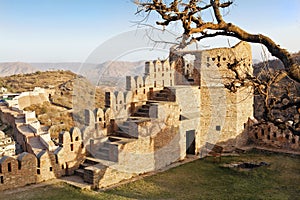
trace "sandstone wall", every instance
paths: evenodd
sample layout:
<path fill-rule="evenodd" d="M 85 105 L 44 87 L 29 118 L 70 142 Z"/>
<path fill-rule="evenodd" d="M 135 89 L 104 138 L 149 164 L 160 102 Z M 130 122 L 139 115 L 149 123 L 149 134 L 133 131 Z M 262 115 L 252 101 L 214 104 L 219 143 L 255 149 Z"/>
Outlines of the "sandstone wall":
<path fill-rule="evenodd" d="M 295 135 L 294 135 L 288 130 L 282 130 L 278 128 L 278 127 L 271 123 L 261 124 L 260 126 L 256 126 L 254 125 L 250 122 L 247 127 L 248 128 L 247 132 L 251 141 L 258 145 L 263 146 L 271 147 L 285 150 L 298 151 L 300 151 L 300 145 L 299 136 Z"/>
<path fill-rule="evenodd" d="M 40 104 L 45 102 L 48 101 L 48 97 L 46 93 L 37 93 L 39 94 L 33 93 L 29 93 L 28 95 L 24 95 L 19 97 L 18 100 L 19 109 L 23 110 L 25 108 L 34 104 Z"/>
<path fill-rule="evenodd" d="M 2 190 L 20 187 L 29 184 L 36 183 L 36 171 L 37 161 L 35 156 L 31 154 L 27 153 L 21 153 L 17 158 L 9 157 L 5 156 L 0 159 L 0 190 Z"/>
<path fill-rule="evenodd" d="M 174 63 L 171 64 L 167 61 L 162 62 L 162 61 L 157 60 L 152 62 L 146 62 L 145 67 L 145 76 L 137 76 L 133 77 L 129 76 L 126 77 L 126 92 L 107 92 L 105 96 L 105 104 L 106 108 L 110 108 L 115 114 L 115 119 L 123 119 L 128 117 L 130 113 L 134 113 L 137 107 L 142 106 L 148 100 L 152 97 L 155 91 L 159 91 L 165 87 L 174 86 Z"/>
<path fill-rule="evenodd" d="M 215 144 L 215 143 L 228 140 L 234 138 L 244 130 L 244 124 L 247 122 L 248 118 L 253 116 L 253 90 L 249 86 L 248 88 L 244 87 L 238 88 L 236 92 L 231 92 L 224 87 L 224 84 L 229 83 L 235 78 L 235 74 L 227 68 L 234 66 L 239 76 L 243 77 L 246 73 L 253 74 L 252 63 L 251 48 L 249 44 L 242 42 L 231 48 L 220 48 L 202 51 L 183 51 L 178 53 L 182 55 L 191 55 L 195 56 L 194 69 L 199 72 L 200 82 L 200 125 L 201 127 L 200 134 L 197 140 L 197 148 L 200 148 L 207 142 Z"/>
<path fill-rule="evenodd" d="M 36 183 L 63 176 L 64 175 L 70 175 L 74 173 L 74 172 L 84 160 L 85 152 L 81 137 L 81 133 L 78 128 L 74 128 L 69 132 L 64 132 L 60 134 L 60 146 L 54 151 L 42 150 L 35 155 L 34 152 L 28 142 L 24 142 L 28 151 L 31 153 L 23 153 L 16 157 L 9 157 L 5 156 L 1 158 L 0 163 L 0 191 L 2 190 L 19 187 L 32 183 Z"/>

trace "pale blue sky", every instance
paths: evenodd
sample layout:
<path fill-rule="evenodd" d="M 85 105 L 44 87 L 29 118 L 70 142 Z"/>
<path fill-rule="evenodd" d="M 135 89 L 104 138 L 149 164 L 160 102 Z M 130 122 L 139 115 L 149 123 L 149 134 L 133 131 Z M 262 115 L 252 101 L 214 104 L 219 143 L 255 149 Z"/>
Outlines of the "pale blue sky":
<path fill-rule="evenodd" d="M 100 45 L 112 37 L 124 32 L 137 29 L 131 21 L 142 19 L 134 15 L 137 7 L 129 0 L 19 0 L 0 0 L 0 62 L 14 61 L 35 62 L 84 62 L 91 52 Z M 249 31 L 255 33 L 262 33 L 267 35 L 274 39 L 277 43 L 291 51 L 295 52 L 300 50 L 300 0 L 236 0 L 234 5 L 225 19 L 232 22 Z M 260 55 L 256 52 L 258 48 L 254 46 L 254 59 Z M 210 40 L 206 43 L 214 42 Z"/>

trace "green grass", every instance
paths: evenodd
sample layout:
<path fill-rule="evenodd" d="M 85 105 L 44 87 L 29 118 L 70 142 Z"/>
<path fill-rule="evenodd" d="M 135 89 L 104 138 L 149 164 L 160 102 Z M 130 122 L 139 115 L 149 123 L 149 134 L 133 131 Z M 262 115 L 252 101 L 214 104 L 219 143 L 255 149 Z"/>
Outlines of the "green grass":
<path fill-rule="evenodd" d="M 282 155 L 253 152 L 237 157 L 223 157 L 221 163 L 215 162 L 214 158 L 208 158 L 183 165 L 141 180 L 123 185 L 111 190 L 103 192 L 91 192 L 77 189 L 63 184 L 59 184 L 35 189 L 31 191 L 13 194 L 9 199 L 106 199 L 219 199 L 240 199 L 244 200 L 249 199 L 274 199 L 287 200 L 300 199 L 300 158 Z M 270 166 L 265 166 L 248 171 L 232 169 L 220 166 L 225 163 L 237 162 L 239 161 L 264 161 L 270 163 Z"/>

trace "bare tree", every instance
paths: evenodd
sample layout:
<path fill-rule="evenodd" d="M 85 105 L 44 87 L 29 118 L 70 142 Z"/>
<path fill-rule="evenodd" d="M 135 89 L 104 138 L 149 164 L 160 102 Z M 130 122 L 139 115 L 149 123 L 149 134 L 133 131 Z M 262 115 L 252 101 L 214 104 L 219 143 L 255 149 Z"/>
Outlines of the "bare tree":
<path fill-rule="evenodd" d="M 297 118 L 285 117 L 281 119 L 276 113 L 292 108 L 297 111 L 299 108 L 299 98 L 290 98 L 289 86 L 279 90 L 286 90 L 287 94 L 283 92 L 276 94 L 275 90 L 278 89 L 277 83 L 283 85 L 290 81 L 294 85 L 300 83 L 300 67 L 287 50 L 282 48 L 278 45 L 270 38 L 261 34 L 253 34 L 249 33 L 238 26 L 225 21 L 221 11 L 228 8 L 233 5 L 233 1 L 227 0 L 173 0 L 168 3 L 163 0 L 135 0 L 138 7 L 137 13 L 146 13 L 146 19 L 151 12 L 155 12 L 161 17 L 161 21 L 157 21 L 156 24 L 165 28 L 175 22 L 180 22 L 183 29 L 181 40 L 176 48 L 183 48 L 192 43 L 208 38 L 219 36 L 225 36 L 234 37 L 247 42 L 263 44 L 273 56 L 277 57 L 284 64 L 284 70 L 274 70 L 262 69 L 261 73 L 255 75 L 249 74 L 245 74 L 241 76 L 237 69 L 238 61 L 227 67 L 234 72 L 236 76 L 232 81 L 224 86 L 232 92 L 237 92 L 237 86 L 254 86 L 256 95 L 260 96 L 264 109 L 261 116 L 263 121 L 268 121 L 273 123 L 282 129 L 290 129 L 292 132 L 300 135 L 300 122 L 299 115 Z M 212 21 L 205 21 L 202 17 L 203 12 L 211 11 Z M 287 125 L 290 120 L 294 122 L 292 127 Z M 293 80 L 292 82 L 289 78 Z"/>
<path fill-rule="evenodd" d="M 200 0 L 173 0 L 168 4 L 163 0 L 136 0 L 135 2 L 138 6 L 138 13 L 144 12 L 150 14 L 153 10 L 160 15 L 162 19 L 161 21 L 157 21 L 156 24 L 164 27 L 169 25 L 173 22 L 181 22 L 182 27 L 183 29 L 182 40 L 178 48 L 182 48 L 190 44 L 195 41 L 199 41 L 209 37 L 222 36 L 227 36 L 234 37 L 247 42 L 263 44 L 271 54 L 281 60 L 284 65 L 285 69 L 277 76 L 277 80 L 287 75 L 295 81 L 300 82 L 300 67 L 287 50 L 282 48 L 270 38 L 261 34 L 253 34 L 249 33 L 238 26 L 225 21 L 221 13 L 221 9 L 229 8 L 233 3 L 233 1 L 207 0 L 208 1 Z M 206 11 L 211 10 L 213 21 L 204 21 L 201 16 L 202 12 Z"/>

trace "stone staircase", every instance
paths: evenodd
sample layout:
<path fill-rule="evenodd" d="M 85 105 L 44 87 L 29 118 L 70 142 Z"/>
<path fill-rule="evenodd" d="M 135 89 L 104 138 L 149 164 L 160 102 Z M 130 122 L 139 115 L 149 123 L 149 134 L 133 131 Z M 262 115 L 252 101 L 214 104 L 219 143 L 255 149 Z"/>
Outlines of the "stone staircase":
<path fill-rule="evenodd" d="M 99 182 L 102 178 L 105 173 L 106 169 L 111 165 L 115 163 L 112 162 L 110 162 L 108 161 L 106 162 L 100 159 L 90 157 L 86 157 L 85 162 L 80 165 L 79 169 L 75 170 L 75 176 L 80 177 L 81 181 L 86 185 L 88 185 L 88 188 L 95 189 L 99 186 L 98 185 Z"/>
<path fill-rule="evenodd" d="M 138 137 L 134 137 L 131 133 L 130 135 L 130 123 L 131 119 L 129 117 L 126 122 L 125 120 L 122 124 L 118 124 L 117 127 L 118 125 L 118 130 L 115 131 L 115 133 L 118 137 L 129 138 L 136 138 Z"/>
<path fill-rule="evenodd" d="M 159 92 L 154 93 L 154 96 L 146 102 L 147 103 L 141 106 L 136 112 L 131 115 L 134 117 L 140 117 L 149 118 L 149 110 L 151 106 L 151 103 L 156 103 L 160 101 L 175 101 L 175 96 L 168 88 L 164 88 L 164 89 L 159 91 Z"/>
<path fill-rule="evenodd" d="M 156 92 L 152 98 L 151 99 L 151 100 L 160 101 L 175 101 L 175 96 L 171 91 L 170 89 L 165 87 L 164 89 L 159 91 L 160 92 Z"/>
<path fill-rule="evenodd" d="M 145 122 L 151 120 L 149 114 L 150 108 L 153 103 L 156 104 L 162 101 L 171 101 L 176 100 L 174 96 L 168 88 L 163 89 L 155 93 L 153 97 L 143 105 L 126 120 L 117 124 L 117 129 L 109 136 L 102 141 L 94 146 L 93 152 L 90 152 L 94 158 L 90 157 L 86 157 L 85 161 L 80 165 L 79 169 L 75 170 L 75 175 L 76 175 L 82 178 L 84 182 L 94 185 L 98 178 L 102 176 L 99 172 L 103 171 L 104 172 L 107 167 L 118 163 L 118 146 L 136 140 L 138 137 L 137 130 L 133 130 L 138 127 L 136 124 Z"/>
<path fill-rule="evenodd" d="M 81 177 L 82 179 L 84 178 L 85 168 L 88 167 L 99 164 L 101 162 L 99 162 L 92 158 L 88 157 L 86 157 L 85 161 L 81 164 L 80 165 L 78 169 L 74 171 L 76 172 L 74 174 Z"/>
<path fill-rule="evenodd" d="M 151 117 L 149 115 L 149 111 L 151 106 L 151 102 L 147 101 L 145 105 L 141 105 L 143 106 L 139 108 L 136 112 L 131 115 L 134 117 L 142 117 L 147 118 Z"/>
<path fill-rule="evenodd" d="M 94 156 L 99 159 L 108 160 L 109 160 L 110 146 L 109 148 L 110 144 L 107 142 L 103 142 L 103 146 L 102 146 L 96 151 Z"/>

